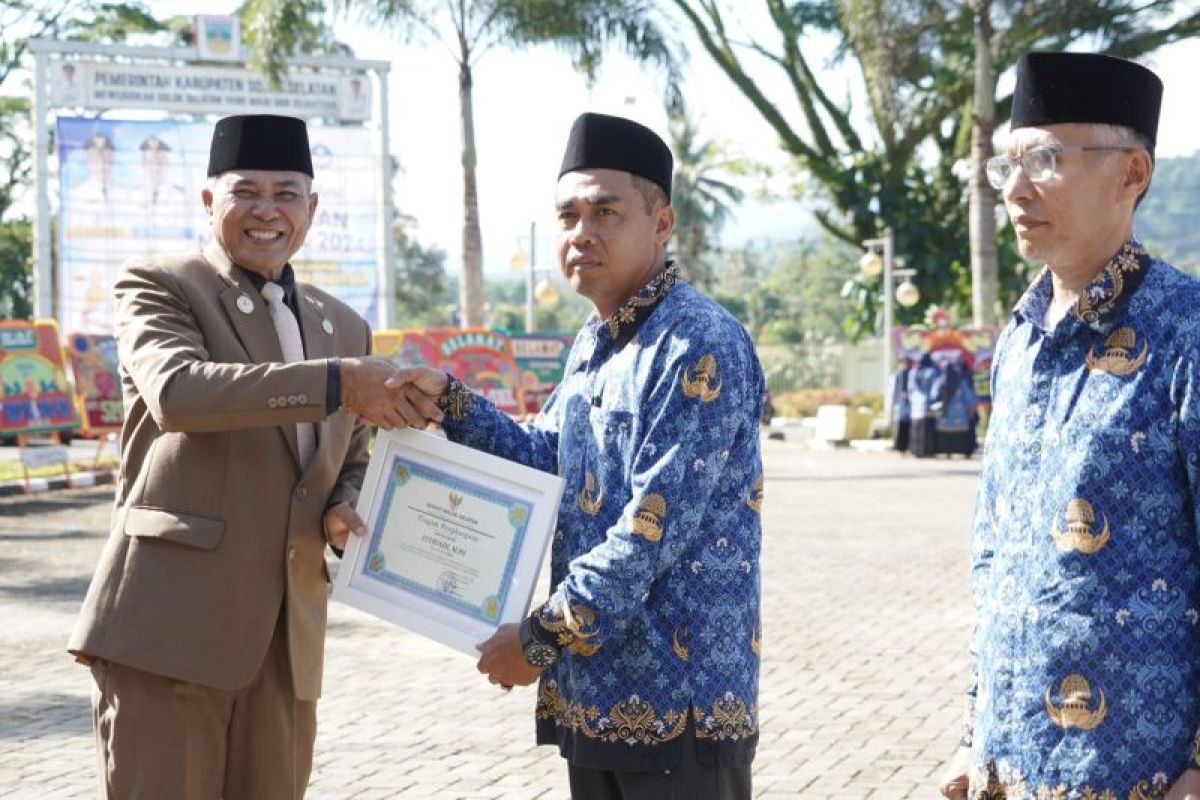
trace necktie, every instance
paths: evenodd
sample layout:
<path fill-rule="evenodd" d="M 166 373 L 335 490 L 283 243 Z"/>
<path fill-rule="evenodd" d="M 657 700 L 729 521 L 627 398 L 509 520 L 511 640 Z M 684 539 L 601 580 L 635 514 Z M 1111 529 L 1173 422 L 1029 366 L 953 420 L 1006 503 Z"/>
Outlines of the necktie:
<path fill-rule="evenodd" d="M 276 330 L 285 362 L 289 363 L 304 360 L 305 356 L 300 330 L 296 317 L 284 301 L 284 290 L 278 283 L 266 282 L 260 292 L 266 301 L 269 313 Z M 298 449 L 301 467 L 306 468 L 316 448 L 316 437 L 315 426 L 310 423 L 297 423 L 296 428 Z"/>

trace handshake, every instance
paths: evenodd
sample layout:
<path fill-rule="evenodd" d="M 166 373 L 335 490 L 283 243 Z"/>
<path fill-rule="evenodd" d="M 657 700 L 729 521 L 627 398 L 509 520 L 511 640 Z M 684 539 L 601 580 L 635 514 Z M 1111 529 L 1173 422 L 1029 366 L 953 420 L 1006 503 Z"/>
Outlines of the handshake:
<path fill-rule="evenodd" d="M 340 359 L 342 406 L 366 422 L 387 430 L 399 427 L 425 428 L 431 423 L 440 423 L 444 416 L 435 401 L 445 390 L 449 381 L 447 374 L 429 367 L 419 366 L 399 368 L 386 358 L 379 356 Z"/>

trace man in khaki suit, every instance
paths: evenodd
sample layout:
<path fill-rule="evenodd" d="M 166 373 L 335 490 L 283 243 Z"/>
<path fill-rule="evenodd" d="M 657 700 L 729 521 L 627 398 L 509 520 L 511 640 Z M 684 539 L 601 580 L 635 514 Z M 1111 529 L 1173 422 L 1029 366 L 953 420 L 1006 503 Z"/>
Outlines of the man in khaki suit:
<path fill-rule="evenodd" d="M 288 261 L 303 243 L 317 204 L 305 125 L 296 118 L 245 115 L 217 122 L 203 198 L 215 238 L 203 251 L 134 260 L 125 266 L 115 286 L 119 354 L 126 413 L 113 525 L 68 648 L 94 673 L 94 715 L 104 797 L 164 800 L 265 800 L 302 797 L 310 774 L 317 698 L 320 694 L 327 599 L 326 543 L 339 547 L 363 526 L 353 509 L 367 460 L 367 422 L 389 427 L 420 417 L 382 384 L 396 370 L 382 359 L 371 358 L 369 325 L 345 305 L 315 287 L 295 283 Z"/>

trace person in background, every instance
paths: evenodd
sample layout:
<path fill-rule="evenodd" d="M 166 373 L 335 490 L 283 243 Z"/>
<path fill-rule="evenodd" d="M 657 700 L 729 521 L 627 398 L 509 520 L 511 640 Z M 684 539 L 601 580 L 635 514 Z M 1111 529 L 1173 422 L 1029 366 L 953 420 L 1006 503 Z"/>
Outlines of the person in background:
<path fill-rule="evenodd" d="M 975 428 L 978 419 L 976 408 L 977 400 L 970 372 L 961 353 L 955 351 L 949 355 L 933 388 L 933 393 L 940 405 L 935 424 L 936 454 L 960 454 L 969 458 L 978 446 Z"/>
<path fill-rule="evenodd" d="M 936 455 L 936 396 L 933 389 L 939 377 L 939 369 L 929 353 L 923 353 L 914 369 L 910 372 L 908 380 L 908 391 L 911 414 L 911 429 L 909 445 L 910 452 L 915 456 L 921 458 Z"/>
<path fill-rule="evenodd" d="M 892 418 L 892 445 L 894 450 L 905 453 L 909 448 L 911 425 L 912 427 L 911 404 L 909 393 L 909 376 L 912 370 L 912 359 L 904 358 L 899 370 L 893 374 L 890 386 Z"/>

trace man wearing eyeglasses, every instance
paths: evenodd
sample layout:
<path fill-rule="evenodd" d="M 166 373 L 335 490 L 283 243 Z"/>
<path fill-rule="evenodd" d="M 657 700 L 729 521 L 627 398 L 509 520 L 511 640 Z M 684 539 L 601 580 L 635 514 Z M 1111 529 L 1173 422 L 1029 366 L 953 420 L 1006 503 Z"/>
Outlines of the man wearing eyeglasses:
<path fill-rule="evenodd" d="M 1045 264 L 1001 336 L 992 372 L 993 408 L 973 528 L 972 571 L 978 621 L 972 643 L 972 679 L 964 736 L 939 788 L 947 799 L 1086 798 L 1101 800 L 1200 798 L 1200 556 L 1197 544 L 1200 468 L 1200 283 L 1152 256 L 1133 234 L 1134 209 L 1149 187 L 1163 84 L 1152 72 L 1131 62 L 1092 53 L 1034 53 L 1019 61 L 1008 151 L 987 163 L 989 180 L 1002 194 L 1024 258 Z"/>

